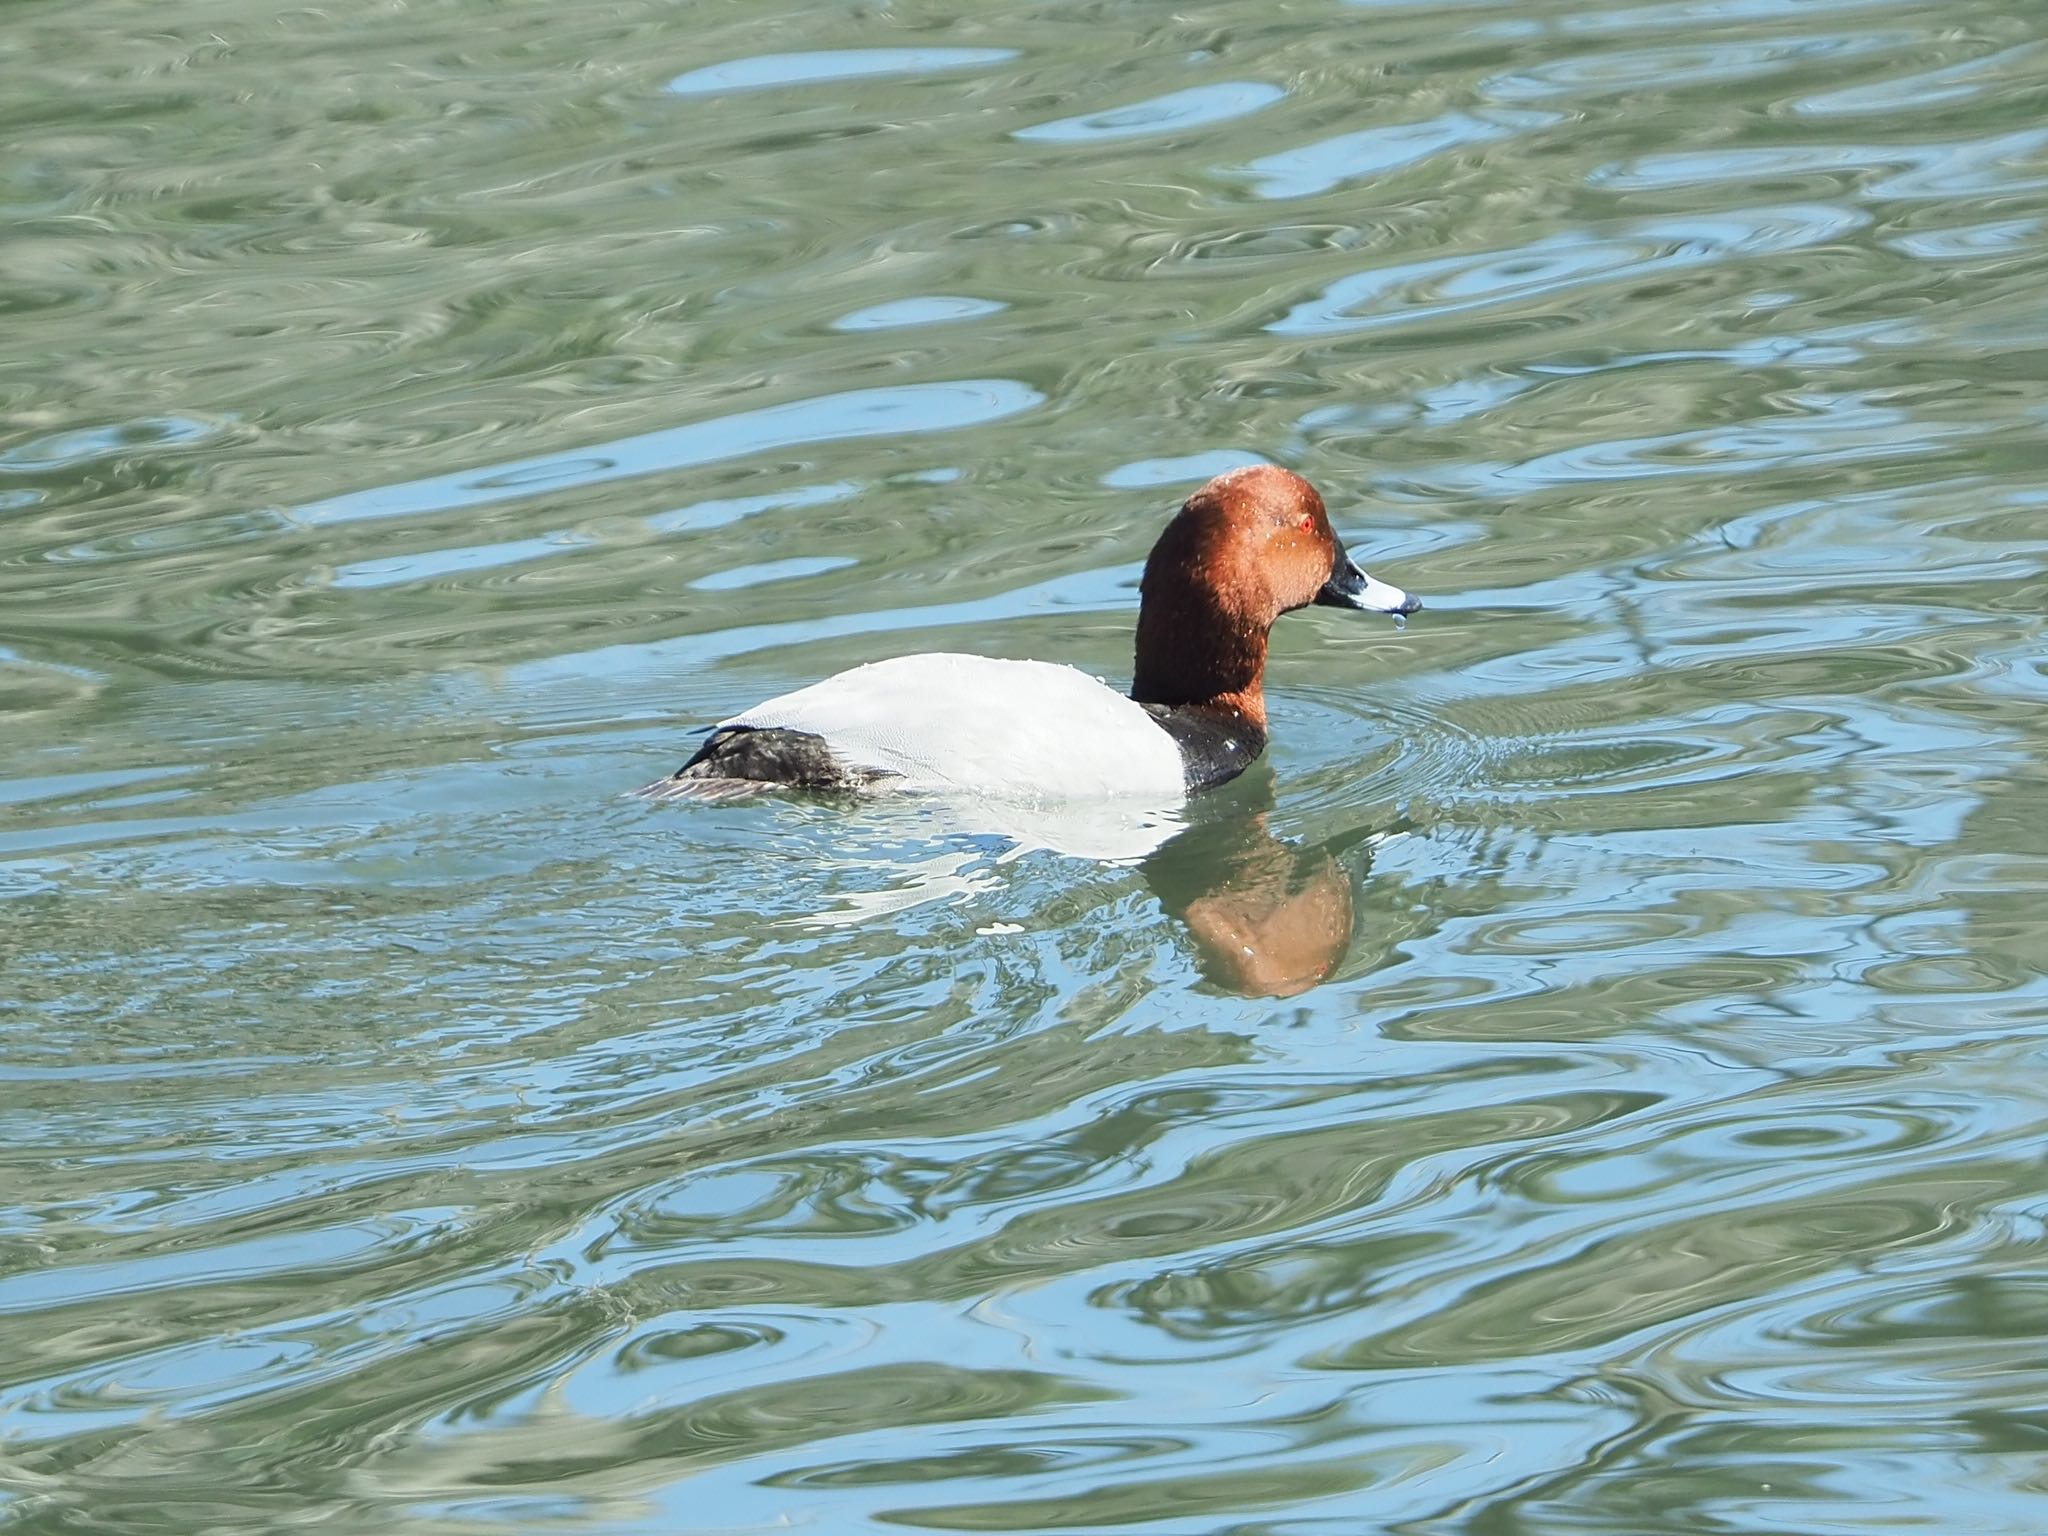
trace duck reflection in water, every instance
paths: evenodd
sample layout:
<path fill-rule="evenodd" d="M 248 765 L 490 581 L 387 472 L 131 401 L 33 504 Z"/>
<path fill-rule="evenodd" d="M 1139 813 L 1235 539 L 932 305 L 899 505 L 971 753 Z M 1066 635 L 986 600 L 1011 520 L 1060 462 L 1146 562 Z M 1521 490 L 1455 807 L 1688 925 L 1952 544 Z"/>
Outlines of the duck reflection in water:
<path fill-rule="evenodd" d="M 1292 997 L 1332 976 L 1354 941 L 1356 887 L 1367 871 L 1377 822 L 1308 845 L 1282 840 L 1269 830 L 1275 776 L 1269 766 L 1257 764 L 1226 790 L 1177 811 L 1142 813 L 1098 805 L 1019 806 L 983 799 L 924 798 L 853 807 L 855 823 L 876 832 L 909 830 L 900 817 L 913 812 L 916 842 L 925 850 L 906 864 L 886 857 L 878 864 L 890 874 L 882 886 L 838 893 L 835 902 L 801 921 L 821 928 L 894 921 L 905 910 L 935 901 L 974 901 L 1002 890 L 1001 866 L 1036 852 L 1136 869 L 1168 915 L 1188 929 L 1200 970 L 1212 984 L 1247 996 Z M 878 862 L 865 850 L 844 861 L 873 879 Z"/>
<path fill-rule="evenodd" d="M 1275 837 L 1267 827 L 1273 803 L 1271 770 L 1259 765 L 1224 802 L 1207 801 L 1196 819 L 1143 861 L 1140 871 L 1166 911 L 1188 927 L 1201 971 L 1211 983 L 1242 995 L 1282 998 L 1300 995 L 1327 979 L 1343 959 L 1352 943 L 1355 920 L 1354 887 L 1369 865 L 1368 829 L 1352 830 L 1318 844 L 1299 845 Z"/>

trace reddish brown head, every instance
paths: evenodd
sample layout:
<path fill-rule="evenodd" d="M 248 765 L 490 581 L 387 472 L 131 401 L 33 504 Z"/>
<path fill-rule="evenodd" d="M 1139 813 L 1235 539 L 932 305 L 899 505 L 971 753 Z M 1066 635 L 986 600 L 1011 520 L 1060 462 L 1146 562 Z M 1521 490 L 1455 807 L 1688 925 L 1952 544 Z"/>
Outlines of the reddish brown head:
<path fill-rule="evenodd" d="M 1307 481 L 1285 469 L 1258 464 L 1220 474 L 1190 496 L 1156 542 L 1142 579 L 1132 697 L 1140 702 L 1205 707 L 1236 715 L 1263 734 L 1266 721 L 1261 685 L 1269 631 L 1280 614 L 1315 602 L 1392 613 L 1414 612 L 1420 602 L 1357 569 L 1331 528 L 1321 497 Z"/>

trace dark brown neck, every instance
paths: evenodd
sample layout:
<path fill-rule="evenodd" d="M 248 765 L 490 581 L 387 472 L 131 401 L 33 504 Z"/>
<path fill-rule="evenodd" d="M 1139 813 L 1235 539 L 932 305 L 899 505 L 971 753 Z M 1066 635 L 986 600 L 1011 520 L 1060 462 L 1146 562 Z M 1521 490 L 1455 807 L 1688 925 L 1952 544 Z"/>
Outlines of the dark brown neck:
<path fill-rule="evenodd" d="M 1267 724 L 1262 688 L 1266 630 L 1224 610 L 1212 591 L 1189 584 L 1185 590 L 1166 594 L 1152 570 L 1147 569 L 1137 633 L 1132 699 L 1172 707 L 1197 707 L 1244 719 L 1263 734 Z"/>

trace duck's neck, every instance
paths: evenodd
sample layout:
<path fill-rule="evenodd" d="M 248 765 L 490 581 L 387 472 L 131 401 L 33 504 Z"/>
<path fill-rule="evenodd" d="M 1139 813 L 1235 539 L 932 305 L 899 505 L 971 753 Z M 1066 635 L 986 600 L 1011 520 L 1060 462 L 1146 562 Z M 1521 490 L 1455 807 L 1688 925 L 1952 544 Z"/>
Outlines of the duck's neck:
<path fill-rule="evenodd" d="M 1262 686 L 1267 629 L 1225 609 L 1212 591 L 1190 583 L 1171 593 L 1150 569 L 1146 575 L 1137 630 L 1132 699 L 1173 708 L 1193 708 L 1244 721 L 1262 736 L 1268 726 Z"/>

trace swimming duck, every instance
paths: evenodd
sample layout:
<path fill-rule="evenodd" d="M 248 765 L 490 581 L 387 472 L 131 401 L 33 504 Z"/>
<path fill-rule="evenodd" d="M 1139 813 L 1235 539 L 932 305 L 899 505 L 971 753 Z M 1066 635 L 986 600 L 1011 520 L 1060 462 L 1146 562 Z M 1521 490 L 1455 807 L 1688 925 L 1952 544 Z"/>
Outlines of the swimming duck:
<path fill-rule="evenodd" d="M 831 791 L 936 790 L 1055 799 L 1132 796 L 1167 804 L 1234 778 L 1261 754 L 1268 735 L 1262 686 L 1270 626 L 1283 613 L 1313 604 L 1406 616 L 1422 608 L 1419 599 L 1360 570 L 1331 528 L 1322 498 L 1304 478 L 1274 465 L 1253 465 L 1217 475 L 1187 499 L 1155 543 L 1142 574 L 1133 684 L 1128 696 L 1069 666 L 950 653 L 913 654 L 860 666 L 764 702 L 717 724 L 702 747 L 673 775 L 636 792 L 655 799 L 722 799 L 779 787 Z"/>

